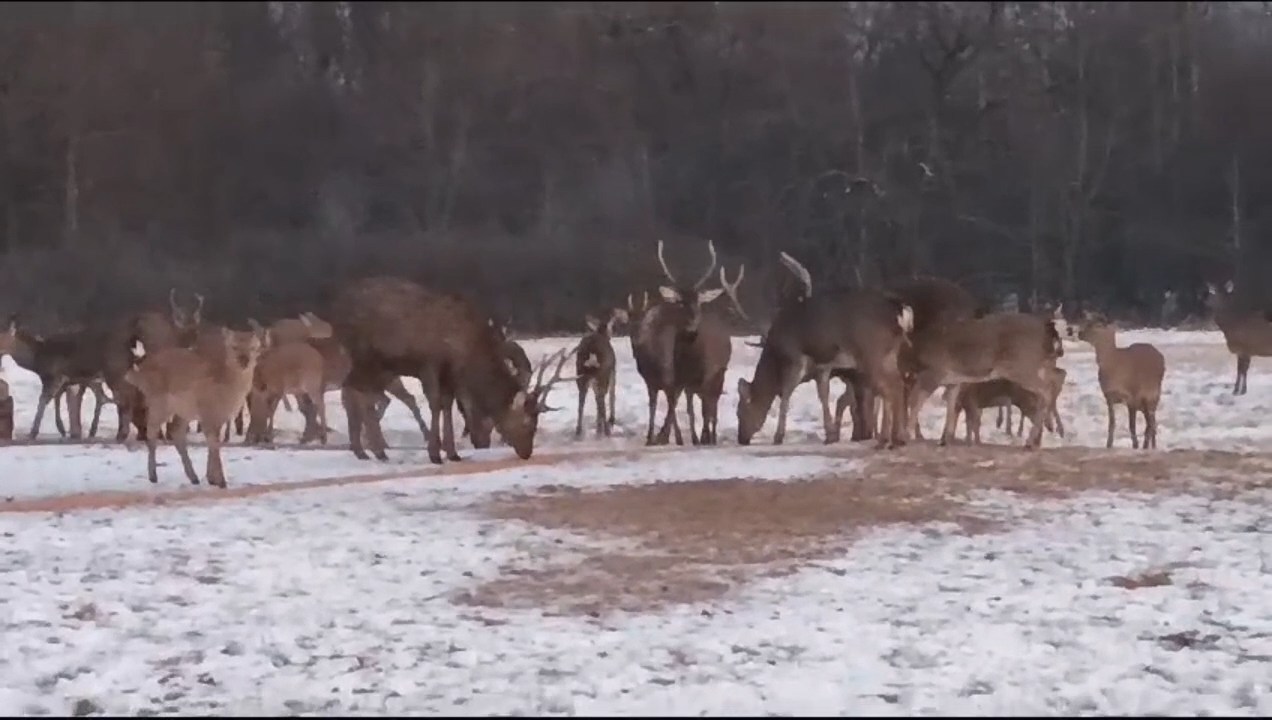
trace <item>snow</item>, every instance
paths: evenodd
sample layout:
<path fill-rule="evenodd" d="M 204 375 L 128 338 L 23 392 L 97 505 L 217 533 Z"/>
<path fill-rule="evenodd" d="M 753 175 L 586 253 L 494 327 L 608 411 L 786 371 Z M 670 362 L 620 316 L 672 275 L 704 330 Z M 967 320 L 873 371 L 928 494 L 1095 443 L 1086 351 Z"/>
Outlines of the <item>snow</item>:
<path fill-rule="evenodd" d="M 488 517 L 476 507 L 496 493 L 557 485 L 597 491 L 613 485 L 734 478 L 789 480 L 828 474 L 883 483 L 861 473 L 874 449 L 860 444 L 822 455 L 820 410 L 811 383 L 796 390 L 783 455 L 771 445 L 776 410 L 750 448 L 735 446 L 736 382 L 750 376 L 759 352 L 737 337 L 720 413 L 721 448 L 643 448 L 647 400 L 624 337 L 614 343 L 619 357 L 618 422 L 613 439 L 593 439 L 591 400 L 586 406 L 583 441 L 574 441 L 574 385 L 558 386 L 552 400 L 563 410 L 544 417 L 535 453 L 548 461 L 450 476 L 428 464 L 413 418 L 396 400 L 385 417 L 390 463 L 356 461 L 346 448 L 294 449 L 300 414 L 280 411 L 278 448 L 225 448 L 229 487 L 390 472 L 419 476 L 186 505 L 51 513 L 0 513 L 0 713 L 69 714 L 79 707 L 114 714 L 763 714 L 910 715 L 1028 714 L 1268 714 L 1272 709 L 1267 662 L 1272 659 L 1272 542 L 1264 538 L 1272 492 L 1252 489 L 1225 496 L 1089 492 L 1058 501 L 986 492 L 975 497 L 975 511 L 1010 521 L 995 533 L 959 534 L 940 524 L 871 529 L 844 551 L 785 576 L 755 579 L 714 600 L 594 617 L 556 616 L 539 609 L 472 607 L 455 598 L 514 565 L 524 567 L 623 542 Z M 1246 396 L 1230 395 L 1236 365 L 1217 332 L 1122 332 L 1118 343 L 1153 341 L 1167 357 L 1159 452 L 1182 448 L 1266 452 L 1272 443 L 1267 417 L 1272 380 L 1255 359 Z M 159 486 L 146 482 L 144 448 L 55 443 L 0 448 L 0 496 L 22 499 L 106 490 L 156 494 L 188 489 L 173 448 L 162 446 Z M 1105 410 L 1090 346 L 1068 341 L 1060 364 L 1070 372 L 1059 405 L 1069 436 L 1044 435 L 1044 445 L 1104 447 Z M 2 367 L 16 400 L 18 435 L 29 427 L 39 386 L 7 358 Z M 1125 590 L 1108 580 L 1166 567 L 1171 583 Z M 522 343 L 533 361 L 576 339 L 550 337 Z M 465 464 L 512 459 L 509 447 L 475 451 L 464 445 Z M 345 441 L 338 393 L 330 393 L 327 408 L 336 444 Z M 932 400 L 922 418 L 929 438 L 939 431 L 942 409 Z M 993 427 L 992 410 L 982 430 L 986 442 L 1018 444 Z M 1182 649 L 1162 640 L 1175 633 L 1198 633 L 1199 643 Z M 1117 444 L 1128 448 L 1124 410 L 1119 408 Z M 105 408 L 102 434 L 113 437 L 115 408 Z M 49 410 L 41 438 L 57 438 Z M 191 455 L 201 475 L 205 451 L 196 445 Z"/>

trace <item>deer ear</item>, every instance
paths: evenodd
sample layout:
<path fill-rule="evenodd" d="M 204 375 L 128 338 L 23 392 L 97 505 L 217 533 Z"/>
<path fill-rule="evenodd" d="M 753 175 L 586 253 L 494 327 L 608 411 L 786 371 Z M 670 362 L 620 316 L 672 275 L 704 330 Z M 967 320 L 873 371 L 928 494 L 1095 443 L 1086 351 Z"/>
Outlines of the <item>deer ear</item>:
<path fill-rule="evenodd" d="M 626 310 L 620 309 L 613 310 L 611 317 L 611 325 L 618 324 L 623 324 L 629 322 L 629 316 Z"/>
<path fill-rule="evenodd" d="M 700 304 L 705 304 L 710 302 L 722 295 L 724 291 L 723 288 L 715 288 L 715 289 L 700 291 L 698 294 L 698 300 Z"/>
<path fill-rule="evenodd" d="M 600 321 L 596 318 L 590 314 L 585 316 L 585 322 L 587 327 L 590 331 L 594 332 L 598 330 L 600 326 Z"/>
<path fill-rule="evenodd" d="M 679 302 L 681 298 L 681 296 L 679 292 L 673 288 L 665 286 L 660 286 L 659 291 L 661 296 L 665 301 L 670 303 Z"/>
<path fill-rule="evenodd" d="M 1225 285 L 1225 293 L 1231 294 L 1234 290 L 1234 284 L 1232 280 L 1229 280 Z"/>
<path fill-rule="evenodd" d="M 299 318 L 300 322 L 307 328 L 312 328 L 313 322 L 308 313 L 300 313 Z"/>

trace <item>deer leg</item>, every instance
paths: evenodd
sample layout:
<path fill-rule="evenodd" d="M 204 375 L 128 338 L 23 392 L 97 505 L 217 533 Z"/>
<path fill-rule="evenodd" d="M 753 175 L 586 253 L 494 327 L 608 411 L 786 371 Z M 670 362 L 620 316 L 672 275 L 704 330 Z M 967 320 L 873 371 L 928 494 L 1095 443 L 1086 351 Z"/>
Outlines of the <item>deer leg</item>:
<path fill-rule="evenodd" d="M 453 461 L 457 462 L 462 460 L 456 449 L 453 422 L 453 414 L 454 400 L 453 396 L 448 395 L 443 398 L 442 404 L 443 408 L 442 413 L 442 440 L 447 459 Z"/>
<path fill-rule="evenodd" d="M 957 417 L 958 407 L 958 402 L 963 391 L 963 385 L 955 385 L 945 394 L 946 410 L 946 417 L 941 437 L 938 444 L 941 446 L 945 446 L 953 440 Z"/>
<path fill-rule="evenodd" d="M 317 428 L 320 442 L 325 447 L 328 443 L 327 419 L 324 393 L 321 388 L 315 392 L 311 391 L 309 394 L 309 402 L 316 411 L 317 421 Z"/>
<path fill-rule="evenodd" d="M 61 437 L 67 437 L 67 429 L 62 417 L 61 410 L 61 399 L 65 397 L 67 391 L 64 386 L 63 390 L 56 395 L 53 400 L 53 404 L 55 425 Z M 69 399 L 67 403 L 69 407 Z"/>
<path fill-rule="evenodd" d="M 612 430 L 616 422 L 615 414 L 616 396 L 616 369 L 609 373 L 608 388 L 608 410 L 607 427 L 606 436 L 612 435 Z"/>
<path fill-rule="evenodd" d="M 667 398 L 668 408 L 661 428 L 658 435 L 658 445 L 669 445 L 673 429 L 677 446 L 683 446 L 683 436 L 679 427 L 676 415 L 676 407 L 678 403 L 680 393 L 679 389 L 664 389 L 664 394 Z"/>
<path fill-rule="evenodd" d="M 597 437 L 608 436 L 611 434 L 607 417 L 606 397 L 609 389 L 602 384 L 599 380 L 593 392 L 594 395 L 596 415 L 595 432 Z M 579 428 L 581 434 L 581 424 Z"/>
<path fill-rule="evenodd" d="M 123 442 L 128 440 L 130 427 L 133 422 L 132 395 L 133 390 L 121 381 L 117 384 L 112 384 L 111 388 L 114 396 L 117 414 L 116 442 Z M 144 439 L 143 433 L 139 439 Z"/>
<path fill-rule="evenodd" d="M 829 404 L 830 384 L 830 371 L 826 369 L 818 369 L 815 375 L 814 379 L 818 397 L 822 412 L 823 426 L 823 444 L 831 444 L 838 441 L 837 434 Z"/>
<path fill-rule="evenodd" d="M 1106 399 L 1107 413 L 1108 417 L 1107 430 L 1106 449 L 1112 449 L 1115 430 L 1115 422 L 1114 403 Z"/>
<path fill-rule="evenodd" d="M 1153 450 L 1157 449 L 1157 427 L 1156 408 L 1154 404 L 1150 403 L 1145 405 L 1144 411 L 1146 427 L 1145 430 L 1145 449 L 1149 449 L 1150 445 Z"/>
<path fill-rule="evenodd" d="M 1238 355 L 1236 358 L 1236 381 L 1233 385 L 1233 392 L 1234 396 L 1240 396 L 1240 394 L 1245 394 L 1245 374 L 1249 373 L 1250 369 L 1250 355 Z"/>
<path fill-rule="evenodd" d="M 46 408 L 49 403 L 62 389 L 65 384 L 65 379 L 60 378 L 58 379 L 53 379 L 43 382 L 37 408 L 36 414 L 28 438 L 33 439 L 37 437 L 40 425 Z"/>
<path fill-rule="evenodd" d="M 1129 429 L 1132 439 L 1132 445 L 1133 449 L 1139 449 L 1139 441 L 1137 431 L 1137 406 L 1129 401 L 1126 405 L 1128 416 L 1128 423 Z"/>
<path fill-rule="evenodd" d="M 149 481 L 153 484 L 158 484 L 156 455 L 157 451 L 158 430 L 160 423 L 148 423 L 146 430 L 141 433 L 145 440 L 147 448 L 147 472 Z"/>
<path fill-rule="evenodd" d="M 286 412 L 292 412 L 293 408 L 290 403 L 287 395 L 283 395 L 281 402 Z M 299 398 L 298 401 L 299 404 Z"/>
<path fill-rule="evenodd" d="M 441 402 L 441 380 L 438 373 L 435 369 L 429 368 L 420 374 L 421 387 L 430 407 L 431 418 L 430 431 L 427 437 L 427 448 L 430 461 L 434 464 L 442 465 L 440 427 L 443 408 Z"/>
<path fill-rule="evenodd" d="M 363 393 L 345 384 L 341 389 L 341 401 L 346 413 L 347 431 L 351 450 L 359 460 L 368 460 L 369 458 L 364 448 L 363 433 L 368 403 L 363 399 Z M 374 415 L 374 409 L 370 410 Z"/>
<path fill-rule="evenodd" d="M 577 407 L 575 437 L 576 440 L 581 440 L 583 436 L 583 422 L 584 408 L 590 384 L 590 380 L 587 377 L 581 376 L 576 380 L 577 398 Z M 600 405 L 600 399 L 598 395 L 598 408 Z"/>
<path fill-rule="evenodd" d="M 648 405 L 648 418 L 647 427 L 646 446 L 650 446 L 654 445 L 654 424 L 657 406 L 657 398 L 658 390 L 647 383 Z"/>
<path fill-rule="evenodd" d="M 68 428 L 70 439 L 79 440 L 83 438 L 82 411 L 83 397 L 88 388 L 87 384 L 64 385 L 63 392 L 66 399 L 68 418 Z"/>
<path fill-rule="evenodd" d="M 878 437 L 876 446 L 891 449 L 906 445 L 906 432 L 909 426 L 907 408 L 907 402 L 904 379 L 895 366 L 878 369 L 872 368 L 868 375 L 876 387 L 876 391 L 883 400 L 883 406 L 886 417 L 885 424 L 885 434 Z"/>
<path fill-rule="evenodd" d="M 224 489 L 226 484 L 221 454 L 221 444 L 222 426 L 229 423 L 217 423 L 206 436 L 207 440 L 207 466 L 205 474 L 209 485 L 215 486 Z"/>
<path fill-rule="evenodd" d="M 917 430 L 920 420 L 922 407 L 939 386 L 939 377 L 929 372 L 921 372 L 916 378 L 911 391 L 907 410 L 911 426 L 916 429 L 916 439 L 921 437 Z M 957 393 L 947 393 L 947 415 L 949 396 Z"/>
<path fill-rule="evenodd" d="M 88 434 L 88 438 L 96 438 L 103 406 L 106 404 L 105 392 L 100 382 L 95 382 L 92 386 L 95 398 L 95 407 Z"/>
<path fill-rule="evenodd" d="M 835 416 L 835 423 L 837 436 L 841 435 L 842 429 L 843 416 L 845 411 L 851 407 L 855 410 L 852 417 L 853 427 L 852 439 L 856 439 L 857 431 L 857 426 L 859 422 L 859 413 L 855 412 L 856 406 L 855 395 L 849 383 L 845 383 L 845 388 L 839 397 L 836 403 Z"/>
<path fill-rule="evenodd" d="M 186 477 L 194 485 L 199 485 L 199 480 L 188 451 L 188 421 L 182 418 L 178 418 L 175 424 L 170 424 L 169 438 L 176 448 Z"/>
<path fill-rule="evenodd" d="M 401 377 L 396 377 L 389 385 L 386 390 L 404 404 L 410 411 L 415 419 L 424 439 L 427 440 L 429 431 L 418 404 L 413 396 L 403 383 Z M 383 403 L 377 409 L 377 418 L 382 419 L 390 401 L 382 393 Z"/>

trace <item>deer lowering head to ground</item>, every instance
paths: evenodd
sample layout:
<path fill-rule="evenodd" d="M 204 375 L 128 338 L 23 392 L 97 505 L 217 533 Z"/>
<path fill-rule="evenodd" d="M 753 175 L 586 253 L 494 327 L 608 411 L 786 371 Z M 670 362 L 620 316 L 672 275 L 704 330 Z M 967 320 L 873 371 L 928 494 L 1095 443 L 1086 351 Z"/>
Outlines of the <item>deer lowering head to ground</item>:
<path fill-rule="evenodd" d="M 702 307 L 725 292 L 724 288 L 701 289 L 716 269 L 716 252 L 712 241 L 708 241 L 709 262 L 706 271 L 692 284 L 680 284 L 670 271 L 663 256 L 663 243 L 660 239 L 657 248 L 657 256 L 663 273 L 669 284 L 659 287 L 659 299 L 651 304 L 644 293 L 640 305 L 634 304 L 632 296 L 627 297 L 632 350 L 638 372 L 646 385 L 648 401 L 647 445 L 668 443 L 673 430 L 678 444 L 683 444 L 683 439 L 676 417 L 675 411 L 681 390 L 676 381 L 677 340 L 697 333 L 702 316 Z M 668 409 L 662 427 L 655 441 L 654 424 L 659 391 L 667 397 Z"/>
<path fill-rule="evenodd" d="M 896 296 L 868 289 L 835 289 L 814 294 L 809 271 L 786 253 L 781 254 L 782 263 L 803 282 L 804 292 L 789 294 L 783 299 L 764 339 L 760 357 L 751 380 L 738 380 L 738 444 L 747 445 L 763 425 L 774 399 L 780 397 L 775 444 L 783 443 L 790 397 L 796 386 L 813 373 L 822 407 L 825 443 L 838 440 L 838 428 L 829 408 L 829 382 L 833 371 L 859 370 L 870 387 L 884 399 L 885 427 L 878 440 L 881 446 L 894 447 L 904 444 L 905 401 L 903 380 L 898 362 L 900 351 L 913 327 L 913 310 Z"/>
<path fill-rule="evenodd" d="M 993 313 L 980 318 L 963 320 L 941 327 L 916 353 L 917 376 L 915 393 L 911 399 L 910 412 L 914 414 L 935 388 L 1005 378 L 1036 396 L 1036 402 L 1031 404 L 1033 426 L 1025 447 L 1032 450 L 1040 445 L 1044 413 L 1049 406 L 1050 368 L 1064 350 L 1052 320 L 1021 313 Z M 946 417 L 940 444 L 947 444 L 952 438 L 958 412 L 958 392 L 948 392 L 946 396 Z"/>
<path fill-rule="evenodd" d="M 330 315 L 335 334 L 348 350 L 352 364 L 343 389 L 351 449 L 360 460 L 368 457 L 362 441 L 362 425 L 369 426 L 368 443 L 377 458 L 386 459 L 382 432 L 373 405 L 395 376 L 417 376 L 431 407 L 432 419 L 427 437 L 430 461 L 440 464 L 443 444 L 449 460 L 460 459 L 455 447 L 452 408 L 457 392 L 473 403 L 473 412 L 493 418 L 500 434 L 523 460 L 531 457 L 540 414 L 550 409 L 545 402 L 568 356 L 562 351 L 555 374 L 543 383 L 543 366 L 539 374 L 540 381 L 526 391 L 511 371 L 503 355 L 504 337 L 470 301 L 452 294 L 437 292 L 401 278 L 375 277 L 355 281 L 337 293 Z"/>
<path fill-rule="evenodd" d="M 189 421 L 198 420 L 205 429 L 208 448 L 206 476 L 209 484 L 224 488 L 226 483 L 220 452 L 221 430 L 231 419 L 250 391 L 261 344 L 259 336 L 253 332 L 239 332 L 222 328 L 218 331 L 223 351 L 218 354 L 201 354 L 191 349 L 170 346 L 149 355 L 142 341 L 133 340 L 134 367 L 126 375 L 126 380 L 139 389 L 144 398 L 148 414 L 146 429 L 148 457 L 148 475 L 151 483 L 157 483 L 156 447 L 159 429 L 168 424 L 171 440 L 179 454 L 185 474 L 192 484 L 198 484 L 199 480 L 188 454 L 187 438 Z"/>
<path fill-rule="evenodd" d="M 628 321 L 626 310 L 614 308 L 599 317 L 589 314 L 584 318 L 588 331 L 581 340 L 575 355 L 576 384 L 578 396 L 575 439 L 583 438 L 583 417 L 587 394 L 591 390 L 594 394 L 596 409 L 595 436 L 611 436 L 614 421 L 614 403 L 616 383 L 616 357 L 612 343 L 612 334 L 615 327 Z"/>
<path fill-rule="evenodd" d="M 956 391 L 962 393 L 957 402 L 959 411 L 966 416 L 967 425 L 966 438 L 969 443 L 981 444 L 980 428 L 982 410 L 991 407 L 1015 406 L 1020 412 L 1020 428 L 1017 434 L 1023 435 L 1023 423 L 1026 415 L 1033 416 L 1036 397 L 1010 381 L 1003 379 L 982 382 L 965 384 L 954 388 L 947 388 L 946 393 Z M 1064 384 L 1067 373 L 1063 368 L 1050 367 L 1049 404 L 1043 415 L 1046 429 L 1064 438 L 1064 427 L 1056 406 L 1056 400 Z M 1013 436 L 1011 423 L 1008 415 L 1007 434 Z"/>
<path fill-rule="evenodd" d="M 1146 425 L 1143 449 L 1157 448 L 1157 415 L 1165 369 L 1165 362 L 1162 353 L 1150 343 L 1135 343 L 1123 348 L 1116 347 L 1116 327 L 1097 315 L 1087 314 L 1079 325 L 1077 336 L 1079 340 L 1089 343 L 1095 350 L 1100 388 L 1105 398 L 1108 414 L 1106 449 L 1113 446 L 1115 426 L 1114 407 L 1120 403 L 1128 408 L 1128 419 L 1133 448 L 1141 448 L 1136 430 L 1136 413 L 1143 413 Z"/>
<path fill-rule="evenodd" d="M 1245 394 L 1247 390 L 1247 375 L 1252 357 L 1272 357 L 1272 312 L 1255 309 L 1242 309 L 1235 302 L 1233 282 L 1228 281 L 1222 291 L 1212 284 L 1208 284 L 1207 304 L 1214 314 L 1215 321 L 1222 332 L 1228 349 L 1237 357 L 1236 378 L 1233 389 L 1233 395 Z"/>

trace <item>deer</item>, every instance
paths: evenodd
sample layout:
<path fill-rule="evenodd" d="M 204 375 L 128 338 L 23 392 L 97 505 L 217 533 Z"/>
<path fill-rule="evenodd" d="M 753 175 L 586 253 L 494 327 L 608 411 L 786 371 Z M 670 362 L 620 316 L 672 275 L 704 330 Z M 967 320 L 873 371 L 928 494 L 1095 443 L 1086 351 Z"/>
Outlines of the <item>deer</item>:
<path fill-rule="evenodd" d="M 267 329 L 253 318 L 248 318 L 248 324 L 251 329 L 264 337 L 268 336 L 268 345 L 272 347 L 293 343 L 301 343 L 311 339 L 326 339 L 332 336 L 331 325 L 311 312 L 301 312 L 296 318 L 289 317 L 278 319 Z M 236 434 L 244 436 L 244 412 L 246 406 L 236 413 L 234 428 Z M 288 394 L 284 394 L 281 398 L 282 405 L 287 412 L 292 412 L 292 407 L 288 399 Z M 268 432 L 273 433 L 273 411 L 268 417 Z"/>
<path fill-rule="evenodd" d="M 341 342 L 332 336 L 325 338 L 311 338 L 305 342 L 319 352 L 323 360 L 324 391 L 340 390 L 351 367 L 351 360 L 347 351 Z M 405 386 L 401 377 L 394 377 L 386 388 L 386 394 L 382 393 L 376 400 L 373 408 L 378 419 L 382 419 L 390 402 L 389 396 L 396 398 L 410 410 L 423 436 L 427 437 L 428 429 L 415 398 Z M 317 433 L 317 429 L 310 427 L 312 415 L 302 399 L 300 403 L 302 411 L 306 413 L 306 427 L 302 434 L 302 438 L 308 438 Z M 272 419 L 267 430 L 273 432 Z M 324 425 L 324 430 L 329 434 L 332 430 Z"/>
<path fill-rule="evenodd" d="M 1000 379 L 1009 380 L 1035 396 L 1035 402 L 1030 403 L 1032 428 L 1024 447 L 1030 451 L 1040 446 L 1044 414 L 1049 406 L 1050 370 L 1057 358 L 1063 355 L 1063 345 L 1052 320 L 1025 313 L 992 313 L 979 318 L 961 320 L 942 327 L 922 346 L 915 348 L 917 374 L 914 394 L 911 398 L 910 413 L 916 415 L 924 400 L 938 387 Z M 946 392 L 946 423 L 938 444 L 945 446 L 952 438 L 957 416 L 959 392 Z"/>
<path fill-rule="evenodd" d="M 912 308 L 895 295 L 868 289 L 837 289 L 814 295 L 809 270 L 784 251 L 779 259 L 803 284 L 803 292 L 783 299 L 763 340 L 761 353 L 751 380 L 738 379 L 738 444 L 749 445 L 754 434 L 762 428 L 774 399 L 780 398 L 774 444 L 783 444 L 791 393 L 812 370 L 823 412 L 824 442 L 837 442 L 839 427 L 833 422 L 829 407 L 829 380 L 833 371 L 852 369 L 860 370 L 867 384 L 883 398 L 885 432 L 876 439 L 880 447 L 895 448 L 904 444 L 905 404 L 904 382 L 898 360 L 903 344 L 907 343 L 914 322 Z"/>
<path fill-rule="evenodd" d="M 99 421 L 103 406 L 114 403 L 114 399 L 108 396 L 104 388 L 104 378 L 96 377 L 85 385 L 64 384 L 59 392 L 52 401 L 56 426 L 60 435 L 66 437 L 68 433 L 61 414 L 61 401 L 65 400 L 68 416 L 78 418 L 81 411 L 83 393 L 87 390 L 94 394 L 95 404 L 93 417 L 86 437 L 93 438 L 97 436 Z"/>
<path fill-rule="evenodd" d="M 966 416 L 967 422 L 966 439 L 968 443 L 981 444 L 980 427 L 982 410 L 989 407 L 1003 408 L 1004 403 L 1020 409 L 1020 428 L 1016 434 L 1023 436 L 1023 424 L 1025 416 L 1033 413 L 1034 396 L 1008 380 L 998 379 L 977 383 L 971 383 L 960 386 L 956 389 L 960 394 L 957 404 L 960 412 Z M 1056 408 L 1056 400 L 1068 374 L 1063 368 L 1050 367 L 1049 404 L 1043 415 L 1045 428 L 1061 437 L 1065 436 L 1063 423 Z M 1013 437 L 1010 418 L 1007 425 L 1008 435 Z M 947 388 L 946 393 L 952 392 L 955 388 Z"/>
<path fill-rule="evenodd" d="M 1077 331 L 1077 338 L 1091 345 L 1095 349 L 1099 383 L 1106 402 L 1108 418 L 1106 449 L 1113 448 L 1115 428 L 1115 405 L 1126 405 L 1133 450 L 1141 448 L 1136 429 L 1136 413 L 1142 413 L 1145 419 L 1144 449 L 1157 449 L 1157 413 L 1165 370 L 1164 355 L 1150 343 L 1138 342 L 1119 349 L 1116 342 L 1116 328 L 1104 318 L 1087 312 Z"/>
<path fill-rule="evenodd" d="M 218 328 L 222 353 L 201 353 L 190 348 L 168 347 L 149 354 L 141 338 L 134 338 L 132 345 L 132 367 L 125 376 L 125 380 L 140 390 L 148 412 L 146 431 L 148 479 L 153 484 L 157 484 L 156 447 L 159 429 L 168 424 L 170 438 L 180 457 L 184 471 L 191 484 L 198 485 L 200 481 L 189 457 L 187 439 L 189 421 L 198 420 L 207 431 L 207 458 L 206 477 L 208 484 L 224 489 L 226 482 L 221 456 L 221 429 L 228 423 L 251 389 L 257 360 L 263 343 L 257 333 Z"/>
<path fill-rule="evenodd" d="M 433 416 L 426 437 L 430 462 L 441 465 L 443 445 L 449 461 L 462 460 L 455 448 L 452 407 L 456 394 L 464 394 L 476 414 L 493 419 L 496 428 L 523 461 L 531 458 L 540 415 L 553 410 L 546 401 L 571 353 L 563 351 L 542 361 L 535 384 L 525 390 L 503 359 L 503 334 L 490 325 L 474 303 L 457 295 L 435 291 L 402 278 L 381 276 L 360 279 L 345 286 L 335 296 L 330 315 L 335 334 L 349 352 L 352 365 L 342 388 L 352 453 L 359 459 L 369 459 L 362 435 L 364 424 L 368 430 L 366 444 L 377 459 L 387 460 L 383 435 L 373 404 L 395 376 L 410 375 L 419 379 Z M 545 381 L 543 375 L 551 362 L 556 361 L 555 373 Z"/>
<path fill-rule="evenodd" d="M 1252 357 L 1272 357 L 1272 311 L 1239 310 L 1234 303 L 1234 284 L 1228 280 L 1222 292 L 1212 284 L 1208 284 L 1207 306 L 1213 311 L 1216 322 L 1223 334 L 1227 348 L 1237 359 L 1236 379 L 1233 388 L 1233 395 L 1244 395 L 1247 391 L 1247 375 Z"/>
<path fill-rule="evenodd" d="M 663 240 L 658 240 L 657 257 L 668 285 L 659 286 L 659 300 L 650 304 L 648 294 L 642 294 L 642 302 L 638 307 L 630 294 L 627 299 L 627 309 L 630 322 L 630 341 L 638 372 L 645 383 L 648 396 L 648 416 L 646 445 L 667 444 L 674 430 L 677 445 L 683 445 L 683 438 L 676 416 L 676 406 L 684 384 L 677 380 L 677 366 L 686 367 L 684 351 L 677 352 L 682 343 L 699 332 L 703 306 L 725 293 L 725 288 L 701 289 L 716 269 L 717 259 L 713 241 L 708 240 L 709 263 L 705 272 L 694 283 L 686 285 L 678 282 L 668 268 L 663 255 Z M 669 406 L 661 429 L 655 439 L 654 426 L 659 391 L 666 396 Z"/>
<path fill-rule="evenodd" d="M 703 313 L 695 333 L 684 332 L 677 336 L 676 363 L 675 375 L 678 384 L 684 392 L 689 423 L 691 444 L 718 445 L 718 403 L 723 393 L 725 376 L 732 351 L 732 343 L 729 331 L 721 319 L 711 313 Z M 724 269 L 720 268 L 720 283 L 725 295 L 730 299 L 732 307 L 742 318 L 749 320 L 737 296 L 737 289 L 744 277 L 745 268 L 742 264 L 735 282 L 729 283 Z M 695 427 L 694 402 L 696 396 L 702 407 L 703 431 L 700 437 Z"/>
<path fill-rule="evenodd" d="M 600 317 L 588 313 L 584 319 L 588 332 L 581 339 L 575 355 L 575 373 L 578 399 L 575 438 L 580 440 L 583 436 L 583 424 L 584 408 L 589 390 L 594 393 L 596 409 L 595 437 L 610 436 L 615 423 L 614 412 L 616 389 L 616 357 L 612 343 L 612 334 L 616 326 L 623 324 L 627 321 L 627 312 L 620 308 L 613 308 Z"/>
<path fill-rule="evenodd" d="M 196 293 L 194 297 L 196 302 L 191 310 L 178 305 L 173 287 L 168 294 L 169 312 L 150 310 L 125 317 L 111 328 L 104 351 L 106 355 L 105 360 L 104 379 L 115 401 L 119 420 L 116 435 L 116 442 L 126 442 L 130 434 L 130 426 L 135 427 L 140 439 L 146 436 L 146 410 L 138 389 L 128 384 L 124 377 L 131 368 L 131 343 L 133 338 L 139 338 L 151 354 L 168 347 L 189 347 L 194 341 L 202 321 L 203 296 Z"/>
<path fill-rule="evenodd" d="M 8 382 L 0 377 L 0 442 L 10 442 L 13 440 L 14 425 L 14 402 L 11 396 Z"/>
<path fill-rule="evenodd" d="M 252 387 L 247 397 L 250 411 L 250 422 L 245 440 L 250 443 L 263 443 L 272 441 L 272 419 L 282 398 L 292 393 L 305 400 L 303 408 L 306 420 L 306 431 L 300 439 L 301 445 L 311 439 L 311 427 L 323 446 L 328 443 L 325 400 L 324 358 L 318 350 L 305 342 L 294 342 L 275 345 L 271 344 L 257 360 Z"/>
<path fill-rule="evenodd" d="M 508 323 L 498 324 L 491 318 L 488 323 L 492 328 L 496 328 L 503 336 L 503 357 L 510 370 L 516 377 L 523 390 L 528 390 L 534 370 L 521 344 L 512 339 Z M 469 437 L 474 449 L 486 449 L 490 447 L 494 426 L 493 420 L 488 417 L 479 417 L 474 413 L 471 402 L 465 402 L 462 392 L 456 398 L 456 404 L 464 421 L 461 436 Z"/>
<path fill-rule="evenodd" d="M 19 327 L 18 317 L 14 315 L 10 319 L 6 332 L 0 336 L 0 355 L 9 354 L 19 366 L 37 375 L 41 383 L 41 390 L 34 419 L 28 437 L 32 439 L 37 438 L 47 406 L 67 384 L 89 384 L 102 373 L 103 359 L 100 349 L 105 343 L 104 334 L 76 331 L 56 334 L 46 337 L 30 333 Z M 77 417 L 71 420 L 71 435 L 78 440 L 80 427 Z"/>
<path fill-rule="evenodd" d="M 1012 425 L 1012 412 L 1013 403 L 1004 396 L 1000 395 L 995 424 L 995 428 L 1004 428 L 1009 437 L 1023 436 L 1024 416 L 1020 417 L 1018 426 L 1013 434 Z M 1073 337 L 1063 313 L 1063 303 L 1054 308 L 1050 315 L 1059 338 Z M 1050 409 L 1049 422 L 1055 422 L 1060 437 L 1064 437 L 1063 424 L 1055 407 L 1057 397 L 1063 386 L 1064 378 L 1067 374 L 1062 369 L 1059 380 L 1060 386 L 1053 388 L 1054 392 Z M 1048 424 L 1047 429 L 1052 431 L 1052 425 Z M 1053 372 L 1053 379 L 1057 376 Z"/>

